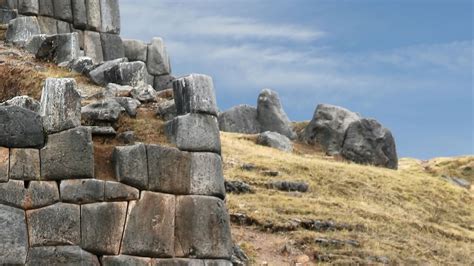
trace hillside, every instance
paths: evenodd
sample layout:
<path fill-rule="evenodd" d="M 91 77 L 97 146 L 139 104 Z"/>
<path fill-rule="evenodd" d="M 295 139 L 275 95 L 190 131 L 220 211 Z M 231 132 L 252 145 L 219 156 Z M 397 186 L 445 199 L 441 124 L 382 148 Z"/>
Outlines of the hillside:
<path fill-rule="evenodd" d="M 401 159 L 398 171 L 352 164 L 324 155 L 316 148 L 296 143 L 294 153 L 286 153 L 273 149 L 255 145 L 255 136 L 226 133 L 221 133 L 226 180 L 243 181 L 251 185 L 255 193 L 245 194 L 228 194 L 227 203 L 233 222 L 233 237 L 257 265 L 266 261 L 270 265 L 286 265 L 295 260 L 332 263 L 449 264 L 470 265 L 474 263 L 474 198 L 473 189 L 469 190 L 447 183 L 441 176 L 446 175 L 458 176 L 473 181 L 474 157 L 444 158 L 422 161 L 414 159 Z M 40 62 L 19 50 L 0 45 L 0 102 L 17 95 L 30 95 L 38 100 L 41 85 L 46 77 L 75 77 L 85 97 L 83 103 L 87 103 L 89 97 L 101 91 L 100 87 L 92 85 L 83 77 L 52 65 Z M 166 143 L 162 133 L 162 121 L 155 117 L 153 104 L 141 106 L 136 119 L 122 117 L 117 126 L 117 132 L 134 130 L 138 141 L 150 143 Z M 106 138 L 95 138 L 96 174 L 99 179 L 113 179 L 110 156 L 115 140 Z M 308 193 L 282 192 L 267 188 L 267 183 L 272 180 L 293 181 L 302 181 L 310 184 Z"/>

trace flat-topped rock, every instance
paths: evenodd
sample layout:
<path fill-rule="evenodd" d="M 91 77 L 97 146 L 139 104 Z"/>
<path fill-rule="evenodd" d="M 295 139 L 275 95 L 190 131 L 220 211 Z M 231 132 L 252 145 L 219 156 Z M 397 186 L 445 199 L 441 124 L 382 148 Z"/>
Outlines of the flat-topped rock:
<path fill-rule="evenodd" d="M 267 131 L 258 135 L 257 140 L 257 144 L 274 148 L 281 150 L 281 151 L 290 152 L 293 150 L 293 145 L 291 141 L 287 137 L 276 132 L 271 132 Z"/>
<path fill-rule="evenodd" d="M 60 189 L 61 201 L 78 204 L 83 204 L 104 201 L 105 187 L 105 182 L 101 180 L 93 179 L 86 179 L 82 180 L 65 180 L 61 181 L 60 185 Z"/>
<path fill-rule="evenodd" d="M 8 28 L 6 34 L 6 41 L 18 46 L 23 47 L 29 39 L 34 35 L 41 34 L 41 33 L 38 21 L 36 17 L 30 17 L 27 16 L 23 17 L 18 17 L 12 20 L 10 20 Z"/>
<path fill-rule="evenodd" d="M 28 266 L 43 265 L 70 265 L 93 266 L 100 266 L 98 258 L 94 255 L 82 249 L 78 246 L 51 246 L 47 247 L 35 247 L 29 249 L 28 258 L 26 265 Z"/>
<path fill-rule="evenodd" d="M 18 209 L 0 204 L 0 237 L 1 241 L 0 250 L 0 260 L 2 264 L 9 265 L 21 265 L 25 264 L 28 250 L 28 235 L 26 223 L 25 214 L 23 210 Z"/>
<path fill-rule="evenodd" d="M 0 106 L 0 123 L 3 127 L 0 127 L 0 146 L 14 148 L 40 148 L 44 146 L 45 138 L 43 130 L 43 121 L 39 114 L 27 109 L 16 106 Z"/>
<path fill-rule="evenodd" d="M 109 71 L 111 69 L 115 66 L 120 65 L 118 64 L 129 61 L 125 58 L 120 58 L 114 60 L 105 62 L 89 72 L 89 77 L 91 78 L 93 82 L 99 85 L 103 85 L 104 86 L 111 82 L 110 81 L 106 79 L 105 72 Z"/>
<path fill-rule="evenodd" d="M 248 134 L 256 134 L 261 132 L 261 127 L 260 123 L 257 118 L 257 110 L 255 107 L 247 105 L 238 105 L 224 112 L 220 113 L 218 118 L 219 122 L 219 127 L 221 131 Z"/>
<path fill-rule="evenodd" d="M 217 107 L 215 93 L 212 78 L 208 76 L 199 74 L 191 74 L 191 75 L 173 80 L 173 86 L 174 98 L 178 115 L 182 115 L 190 113 L 202 113 L 217 116 Z"/>
<path fill-rule="evenodd" d="M 59 201 L 59 190 L 55 181 L 31 181 L 26 188 L 24 181 L 16 180 L 11 180 L 5 183 L 0 183 L 0 204 L 7 205 L 26 210 L 31 209 L 39 208 L 53 204 Z"/>

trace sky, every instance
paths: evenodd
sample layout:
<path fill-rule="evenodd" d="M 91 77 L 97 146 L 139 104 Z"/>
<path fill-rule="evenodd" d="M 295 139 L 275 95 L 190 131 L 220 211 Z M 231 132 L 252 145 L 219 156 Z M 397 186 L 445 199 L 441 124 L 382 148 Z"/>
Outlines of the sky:
<path fill-rule="evenodd" d="M 175 77 L 197 72 L 212 76 L 220 110 L 226 110 L 238 104 L 256 105 L 258 95 L 262 89 L 269 88 L 278 92 L 285 110 L 292 121 L 311 120 L 317 104 L 324 103 L 342 106 L 367 117 L 374 118 L 391 130 L 395 138 L 399 156 L 426 159 L 443 156 L 474 155 L 473 131 L 474 99 L 473 84 L 474 69 L 473 42 L 473 1 L 466 0 L 199 0 L 120 0 L 121 8 L 122 37 L 147 41 L 154 37 L 162 37 L 165 42 Z"/>

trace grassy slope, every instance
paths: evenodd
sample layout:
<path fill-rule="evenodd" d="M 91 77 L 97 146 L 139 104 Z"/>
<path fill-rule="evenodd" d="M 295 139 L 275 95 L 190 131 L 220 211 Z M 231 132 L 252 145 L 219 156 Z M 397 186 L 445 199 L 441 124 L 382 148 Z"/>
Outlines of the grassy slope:
<path fill-rule="evenodd" d="M 223 155 L 225 162 L 225 175 L 228 180 L 244 180 L 256 187 L 256 193 L 244 195 L 229 195 L 227 201 L 231 213 L 243 213 L 263 224 L 272 224 L 278 226 L 286 226 L 293 218 L 328 220 L 358 226 L 354 231 L 337 231 L 322 233 L 299 230 L 286 233 L 289 239 L 300 245 L 311 258 L 316 254 L 331 255 L 330 262 L 363 262 L 369 256 L 387 256 L 392 262 L 401 263 L 426 262 L 444 264 L 451 263 L 474 264 L 474 200 L 472 191 L 456 187 L 413 166 L 405 167 L 405 161 L 413 163 L 414 160 L 401 160 L 401 170 L 396 171 L 335 161 L 318 153 L 305 151 L 288 154 L 269 148 L 258 146 L 247 136 L 222 132 Z M 274 179 L 309 182 L 311 191 L 304 194 L 289 193 L 266 189 L 264 183 Z M 326 248 L 314 245 L 311 240 L 317 237 L 331 238 L 343 240 L 352 239 L 361 242 L 361 247 Z M 254 163 L 258 170 L 248 171 L 240 169 L 243 163 Z M 279 177 L 268 177 L 263 174 L 264 169 L 280 171 Z M 247 243 L 248 246 L 258 248 L 259 243 Z M 474 157 L 458 159 L 472 162 Z"/>

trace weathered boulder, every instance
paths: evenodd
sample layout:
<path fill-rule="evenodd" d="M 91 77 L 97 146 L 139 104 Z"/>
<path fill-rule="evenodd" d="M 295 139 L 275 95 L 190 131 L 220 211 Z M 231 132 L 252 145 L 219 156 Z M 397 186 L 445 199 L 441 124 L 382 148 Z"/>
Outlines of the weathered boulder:
<path fill-rule="evenodd" d="M 7 106 L 17 106 L 30 110 L 34 112 L 39 112 L 40 107 L 40 103 L 34 99 L 30 97 L 25 95 L 26 96 L 17 96 L 11 99 L 6 101 L 5 104 Z"/>
<path fill-rule="evenodd" d="M 362 164 L 369 164 L 394 169 L 398 169 L 398 159 L 396 149 L 395 141 L 390 131 L 382 126 L 380 123 L 373 119 L 366 119 L 364 118 L 351 123 L 347 130 L 345 139 L 341 153 L 346 159 Z"/>
<path fill-rule="evenodd" d="M 62 20 L 71 23 L 73 22 L 73 16 L 71 0 L 53 0 L 54 12 L 54 17 L 60 20 Z"/>
<path fill-rule="evenodd" d="M 38 0 L 18 0 L 18 10 L 20 14 L 25 15 L 38 15 L 39 11 L 39 4 Z"/>
<path fill-rule="evenodd" d="M 44 34 L 38 34 L 40 35 L 35 35 L 31 36 L 25 44 L 24 49 L 30 53 L 32 54 L 36 54 L 40 48 L 42 44 L 48 37 L 48 35 Z"/>
<path fill-rule="evenodd" d="M 84 31 L 84 50 L 85 56 L 90 57 L 93 61 L 95 63 L 100 63 L 104 61 L 102 44 L 101 39 L 100 33 L 92 31 Z"/>
<path fill-rule="evenodd" d="M 102 33 L 100 34 L 101 38 L 101 44 L 103 51 L 103 59 L 104 61 L 108 61 L 116 59 L 125 57 L 124 47 L 123 44 L 122 40 L 119 35 L 106 33 Z"/>
<path fill-rule="evenodd" d="M 28 253 L 27 266 L 44 265 L 70 265 L 93 266 L 100 266 L 98 258 L 94 255 L 84 250 L 77 246 L 50 246 L 48 247 L 38 247 L 30 248 Z"/>
<path fill-rule="evenodd" d="M 253 193 L 253 190 L 250 185 L 242 181 L 225 181 L 225 188 L 227 193 L 243 194 L 248 193 Z"/>
<path fill-rule="evenodd" d="M 109 181 L 108 180 L 105 184 L 105 200 L 108 201 L 123 201 L 138 200 L 139 198 L 139 190 L 133 187 L 123 184 L 119 182 Z"/>
<path fill-rule="evenodd" d="M 0 248 L 0 263 L 7 265 L 21 265 L 25 264 L 28 250 L 28 235 L 26 223 L 25 214 L 23 210 L 18 209 L 0 204 L 0 237 L 1 241 Z"/>
<path fill-rule="evenodd" d="M 93 61 L 92 58 L 82 56 L 80 57 L 75 58 L 68 63 L 67 66 L 69 69 L 80 74 L 87 74 L 91 69 L 93 65 Z"/>
<path fill-rule="evenodd" d="M 97 203 L 82 205 L 81 208 L 81 247 L 96 254 L 103 254 L 114 255 L 119 254 L 120 248 L 127 210 L 127 202 L 111 202 L 107 203 Z"/>
<path fill-rule="evenodd" d="M 160 38 L 153 38 L 151 42 L 148 46 L 147 53 L 147 64 L 148 72 L 153 75 L 163 75 L 171 73 L 171 69 L 170 62 L 166 48 L 162 39 Z"/>
<path fill-rule="evenodd" d="M 81 124 L 81 108 L 80 95 L 77 90 L 77 85 L 74 79 L 68 79 L 66 78 L 62 79 L 48 78 L 46 81 L 42 92 L 40 114 L 43 118 L 43 122 L 46 133 L 54 133 L 80 126 Z"/>
<path fill-rule="evenodd" d="M 299 182 L 281 181 L 274 181 L 267 184 L 268 189 L 269 188 L 276 189 L 278 190 L 292 192 L 290 191 L 303 192 L 307 192 L 309 188 L 308 184 L 304 182 Z"/>
<path fill-rule="evenodd" d="M 200 196 L 178 196 L 176 202 L 176 214 L 175 255 L 178 257 L 186 257 L 205 258 L 210 259 L 214 258 L 221 259 L 223 258 L 230 259 L 232 254 L 232 241 L 230 227 L 229 217 L 223 201 L 214 197 Z"/>
<path fill-rule="evenodd" d="M 29 186 L 25 187 L 25 183 L 23 181 L 15 180 L 11 180 L 6 183 L 0 183 L 0 204 L 3 204 L 27 210 L 28 209 L 35 209 L 53 204 L 59 201 L 59 191 L 56 182 L 50 181 L 33 181 L 29 182 Z"/>
<path fill-rule="evenodd" d="M 39 0 L 39 14 L 40 16 L 44 16 L 53 17 L 54 15 L 54 11 L 53 0 Z"/>
<path fill-rule="evenodd" d="M 136 117 L 138 108 L 141 104 L 140 101 L 137 100 L 129 97 L 117 97 L 113 99 L 122 106 L 125 110 L 127 114 L 131 117 Z"/>
<path fill-rule="evenodd" d="M 100 0 L 101 20 L 101 27 L 100 31 L 103 32 L 118 34 L 120 33 L 120 17 L 119 0 Z"/>
<path fill-rule="evenodd" d="M 191 75 L 173 80 L 173 89 L 175 102 L 178 115 L 183 115 L 189 113 L 202 113 L 217 116 L 217 107 L 216 100 L 212 78 L 208 76 L 199 74 L 191 74 Z"/>
<path fill-rule="evenodd" d="M 143 103 L 154 102 L 156 101 L 157 93 L 153 88 L 152 86 L 148 85 L 142 85 L 132 89 L 130 92 L 131 96 L 136 99 Z"/>
<path fill-rule="evenodd" d="M 99 31 L 101 28 L 101 11 L 100 0 L 85 0 L 87 13 L 87 26 L 86 28 L 93 31 Z"/>
<path fill-rule="evenodd" d="M 293 148 L 293 145 L 291 141 L 285 136 L 275 132 L 271 132 L 267 131 L 258 135 L 256 143 L 260 145 L 266 146 L 278 149 L 282 151 L 288 152 L 292 152 Z"/>
<path fill-rule="evenodd" d="M 159 103 L 157 108 L 156 115 L 162 118 L 163 120 L 168 121 L 173 119 L 177 116 L 177 112 L 176 107 L 174 100 L 167 100 Z"/>
<path fill-rule="evenodd" d="M 94 177 L 94 153 L 91 133 L 90 129 L 83 127 L 78 127 L 60 133 L 49 135 L 48 142 L 46 146 L 40 151 L 41 161 L 41 176 L 48 180 L 77 179 Z"/>
<path fill-rule="evenodd" d="M 230 261 L 226 260 L 204 260 L 204 266 L 231 266 L 234 264 Z"/>
<path fill-rule="evenodd" d="M 5 9 L 17 9 L 18 7 L 18 1 L 16 0 L 0 0 L 0 8 Z"/>
<path fill-rule="evenodd" d="M 159 75 L 161 76 L 156 76 L 154 77 L 153 86 L 156 89 L 154 90 L 160 91 L 173 88 L 173 82 L 176 78 L 174 76 L 170 75 Z"/>
<path fill-rule="evenodd" d="M 89 76 L 95 84 L 101 85 L 105 86 L 106 85 L 111 82 L 105 78 L 105 72 L 109 71 L 111 69 L 115 66 L 119 65 L 121 63 L 129 61 L 125 58 L 121 58 L 105 62 L 92 70 L 92 71 L 89 72 Z"/>
<path fill-rule="evenodd" d="M 150 266 L 152 262 L 151 258 L 138 257 L 134 256 L 123 255 L 119 255 L 117 256 L 103 256 L 102 259 L 102 265 L 105 266 Z"/>
<path fill-rule="evenodd" d="M 57 20 L 51 17 L 40 16 L 38 17 L 37 17 L 40 29 L 41 34 L 52 35 L 58 34 L 58 31 Z"/>
<path fill-rule="evenodd" d="M 115 136 L 116 134 L 116 133 L 115 129 L 111 126 L 87 126 L 91 131 L 92 136 L 98 136 L 96 135 L 103 136 Z"/>
<path fill-rule="evenodd" d="M 116 65 L 104 73 L 107 81 L 121 85 L 137 86 L 146 85 L 146 68 L 145 63 L 138 61 L 133 62 L 127 62 Z"/>
<path fill-rule="evenodd" d="M 31 17 L 25 16 L 27 17 L 18 17 L 10 21 L 8 27 L 6 34 L 6 41 L 18 46 L 24 46 L 28 40 L 31 36 L 41 34 L 41 33 L 38 21 L 36 17 Z"/>
<path fill-rule="evenodd" d="M 15 10 L 6 9 L 2 9 L 0 6 L 0 24 L 7 24 L 12 20 L 16 18 L 17 18 L 18 14 L 19 13 Z"/>
<path fill-rule="evenodd" d="M 68 62 L 78 57 L 80 53 L 79 41 L 79 37 L 77 33 L 68 33 L 64 34 L 60 34 L 46 37 L 40 46 L 36 53 L 36 58 L 44 60 L 52 61 L 58 64 L 65 62 Z"/>
<path fill-rule="evenodd" d="M 135 135 L 134 131 L 124 131 L 126 132 L 119 133 L 117 137 L 118 140 L 124 144 L 131 145 L 135 144 Z"/>
<path fill-rule="evenodd" d="M 140 143 L 139 144 L 128 146 L 116 147 L 113 153 L 113 160 L 115 169 L 115 173 L 118 180 L 119 181 L 132 186 L 136 187 L 140 189 L 148 189 L 148 181 L 147 158 L 146 146 Z"/>
<path fill-rule="evenodd" d="M 0 106 L 0 129 L 0 146 L 14 148 L 39 148 L 44 145 L 45 139 L 43 129 L 43 122 L 39 114 L 29 110 L 16 106 Z"/>
<path fill-rule="evenodd" d="M 119 118 L 121 114 L 125 112 L 125 109 L 115 100 L 111 98 L 106 98 L 106 99 L 98 101 L 82 107 L 81 112 L 82 118 L 89 124 L 95 125 L 97 123 L 115 123 Z"/>
<path fill-rule="evenodd" d="M 146 62 L 147 60 L 147 46 L 144 42 L 137 40 L 128 39 L 124 39 L 123 42 L 125 57 L 130 61 L 139 61 Z"/>
<path fill-rule="evenodd" d="M 223 175 L 221 157 L 214 153 L 195 153 L 183 152 L 175 148 L 165 147 L 157 145 L 147 145 L 149 190 L 173 194 L 184 195 L 192 194 L 193 195 L 206 195 L 224 198 L 225 196 L 224 180 Z"/>
<path fill-rule="evenodd" d="M 60 193 L 62 202 L 65 202 L 79 204 L 83 204 L 104 201 L 105 186 L 105 182 L 101 180 L 93 179 L 87 179 L 83 180 L 65 180 L 61 181 L 60 186 Z"/>
<path fill-rule="evenodd" d="M 78 205 L 62 203 L 56 203 L 56 204 L 43 208 L 26 211 L 27 222 L 29 234 L 29 243 L 31 247 L 40 246 L 63 245 L 79 245 L 81 240 L 80 229 L 80 206 Z"/>
<path fill-rule="evenodd" d="M 40 180 L 40 158 L 38 149 L 14 149 L 10 149 L 10 169 L 9 173 L 10 179 L 23 180 Z"/>
<path fill-rule="evenodd" d="M 239 105 L 219 114 L 219 127 L 221 131 L 248 134 L 256 134 L 261 132 L 260 130 L 261 126 L 257 119 L 257 108 L 247 105 Z"/>
<path fill-rule="evenodd" d="M 198 152 L 213 152 L 220 153 L 221 150 L 220 137 L 217 120 L 214 116 L 199 114 L 186 114 L 188 115 L 179 116 L 170 121 L 165 124 L 165 132 L 171 142 L 175 143 L 180 150 Z"/>
<path fill-rule="evenodd" d="M 295 139 L 296 135 L 292 128 L 291 122 L 282 107 L 279 97 L 277 93 L 273 91 L 268 89 L 264 89 L 260 94 L 258 98 L 257 114 L 257 118 L 260 123 L 261 127 L 261 131 L 268 131 L 277 132 L 281 134 L 286 136 L 291 139 Z"/>
<path fill-rule="evenodd" d="M 125 85 L 125 86 L 120 85 L 113 83 L 108 83 L 104 92 L 103 93 L 104 97 L 129 97 L 131 96 L 131 92 L 134 88 L 130 86 Z"/>
<path fill-rule="evenodd" d="M 9 148 L 0 147 L 0 186 L 2 182 L 7 182 L 9 178 Z"/>
<path fill-rule="evenodd" d="M 320 144 L 329 155 L 334 155 L 340 153 L 343 144 L 347 129 L 351 123 L 362 118 L 359 115 L 344 108 L 338 106 L 323 104 L 319 104 L 316 109 L 313 117 L 311 121 L 305 129 L 302 135 L 302 140 L 310 144 Z"/>
<path fill-rule="evenodd" d="M 175 196 L 167 194 L 156 193 L 144 191 L 139 201 L 129 203 L 129 210 L 123 238 L 121 253 L 129 255 L 135 255 L 143 257 L 174 257 L 175 215 Z"/>
<path fill-rule="evenodd" d="M 87 25 L 87 16 L 86 1 L 84 0 L 72 0 L 71 2 L 72 6 L 73 20 L 73 24 L 76 29 L 82 29 L 82 30 L 86 29 Z"/>

